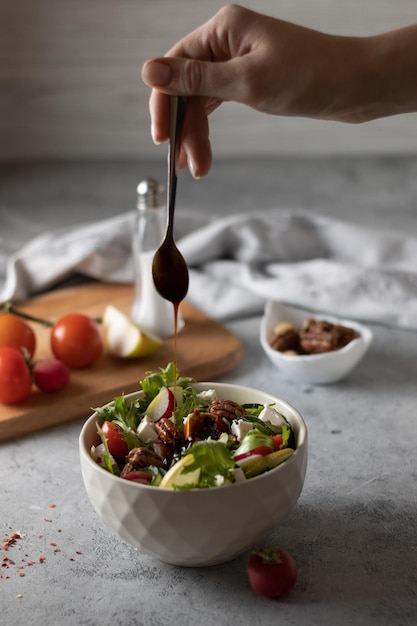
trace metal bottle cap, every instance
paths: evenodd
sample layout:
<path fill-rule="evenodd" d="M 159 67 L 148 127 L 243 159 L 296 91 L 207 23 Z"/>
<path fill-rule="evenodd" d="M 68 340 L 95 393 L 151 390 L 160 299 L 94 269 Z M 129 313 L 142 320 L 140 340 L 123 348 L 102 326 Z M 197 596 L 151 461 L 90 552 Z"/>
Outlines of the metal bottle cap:
<path fill-rule="evenodd" d="M 140 210 L 145 210 L 151 208 L 157 208 L 161 206 L 162 202 L 162 195 L 163 187 L 158 181 L 150 176 L 139 183 L 137 187 L 137 208 Z"/>

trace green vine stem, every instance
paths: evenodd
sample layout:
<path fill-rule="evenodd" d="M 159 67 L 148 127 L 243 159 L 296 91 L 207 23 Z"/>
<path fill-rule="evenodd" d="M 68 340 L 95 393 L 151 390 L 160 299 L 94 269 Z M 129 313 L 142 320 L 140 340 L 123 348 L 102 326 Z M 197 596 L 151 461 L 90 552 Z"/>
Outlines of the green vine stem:
<path fill-rule="evenodd" d="M 31 315 L 19 310 L 14 306 L 12 302 L 7 302 L 0 307 L 0 313 L 11 313 L 28 321 L 34 322 L 48 328 L 53 326 L 54 324 L 53 322 L 40 318 Z"/>
<path fill-rule="evenodd" d="M 5 313 L 10 313 L 22 318 L 28 321 L 36 323 L 42 325 L 43 327 L 50 328 L 54 326 L 54 322 L 41 318 L 32 315 L 24 312 L 18 309 L 14 306 L 12 302 L 7 302 L 0 306 L 0 314 Z M 91 318 L 99 324 L 103 323 L 102 322 L 102 316 Z"/>

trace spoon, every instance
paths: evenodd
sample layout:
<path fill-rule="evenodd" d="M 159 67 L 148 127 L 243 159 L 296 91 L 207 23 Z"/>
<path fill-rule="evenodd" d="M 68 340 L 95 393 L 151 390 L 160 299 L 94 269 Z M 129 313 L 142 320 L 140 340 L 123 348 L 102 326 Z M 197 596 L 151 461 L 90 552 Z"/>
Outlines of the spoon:
<path fill-rule="evenodd" d="M 174 227 L 174 216 L 177 181 L 177 162 L 180 149 L 180 138 L 186 107 L 183 97 L 171 96 L 170 101 L 170 139 L 168 161 L 168 173 L 167 196 L 168 213 L 166 230 L 164 240 L 155 253 L 152 265 L 152 272 L 154 284 L 157 291 L 163 298 L 177 305 L 184 299 L 187 293 L 189 284 L 189 274 L 185 260 L 175 244 L 173 231 Z"/>

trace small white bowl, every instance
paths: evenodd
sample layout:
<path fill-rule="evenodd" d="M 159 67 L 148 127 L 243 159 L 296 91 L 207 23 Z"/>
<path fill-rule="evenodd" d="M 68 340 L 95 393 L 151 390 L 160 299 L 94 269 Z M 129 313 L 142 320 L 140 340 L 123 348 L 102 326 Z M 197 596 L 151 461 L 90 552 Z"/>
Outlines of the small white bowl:
<path fill-rule="evenodd" d="M 268 301 L 266 305 L 260 328 L 260 342 L 266 354 L 270 360 L 279 370 L 287 380 L 297 380 L 304 383 L 319 384 L 328 384 L 337 382 L 348 375 L 364 356 L 372 341 L 372 333 L 370 329 L 359 323 L 351 320 L 342 319 L 322 313 L 313 312 L 284 305 L 278 302 Z M 308 317 L 344 325 L 357 331 L 358 337 L 339 350 L 319 354 L 305 355 L 288 355 L 271 348 L 270 343 L 274 329 L 281 322 L 290 322 L 298 329 Z"/>
<path fill-rule="evenodd" d="M 96 412 L 88 419 L 82 429 L 79 440 L 81 468 L 85 487 L 93 507 L 104 522 L 121 538 L 136 548 L 142 549 L 168 563 L 184 566 L 204 566 L 222 563 L 232 559 L 266 538 L 281 524 L 295 506 L 303 487 L 307 463 L 307 431 L 305 423 L 300 414 L 285 401 L 265 392 L 230 384 L 205 382 L 194 385 L 198 391 L 215 389 L 220 398 L 233 400 L 238 403 L 271 403 L 288 419 L 294 430 L 296 441 L 296 450 L 288 460 L 268 472 L 242 482 L 226 486 L 186 491 L 177 491 L 145 485 L 122 479 L 106 471 L 93 461 L 90 455 L 91 446 L 98 443 L 96 424 L 98 417 Z M 138 392 L 125 397 L 132 400 L 142 393 Z"/>

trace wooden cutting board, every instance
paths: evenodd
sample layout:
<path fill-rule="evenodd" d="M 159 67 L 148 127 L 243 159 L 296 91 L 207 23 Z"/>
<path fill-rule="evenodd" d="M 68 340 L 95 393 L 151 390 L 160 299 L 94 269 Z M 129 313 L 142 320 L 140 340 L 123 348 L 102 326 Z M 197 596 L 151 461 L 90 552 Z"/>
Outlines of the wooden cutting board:
<path fill-rule="evenodd" d="M 139 390 L 139 381 L 150 371 L 158 371 L 174 359 L 174 339 L 168 338 L 158 351 L 148 357 L 135 360 L 121 360 L 106 354 L 91 368 L 72 371 L 69 386 L 63 391 L 52 394 L 43 393 L 36 389 L 27 400 L 17 405 L 0 405 L 0 441 L 13 438 L 69 421 L 90 416 L 92 408 L 109 402 L 117 395 Z M 239 341 L 232 333 L 185 301 L 180 309 L 186 324 L 177 337 L 177 363 L 180 373 L 200 381 L 209 381 L 225 374 L 238 364 L 242 355 L 242 349 Z M 130 313 L 133 297 L 132 286 L 101 283 L 89 283 L 81 286 L 58 290 L 39 296 L 19 307 L 22 311 L 53 321 L 70 312 L 80 312 L 95 317 L 101 316 L 106 305 L 111 303 L 126 313 Z M 33 324 L 38 340 L 35 358 L 52 356 L 49 345 L 49 330 L 38 324 Z"/>

